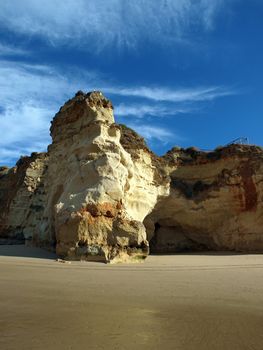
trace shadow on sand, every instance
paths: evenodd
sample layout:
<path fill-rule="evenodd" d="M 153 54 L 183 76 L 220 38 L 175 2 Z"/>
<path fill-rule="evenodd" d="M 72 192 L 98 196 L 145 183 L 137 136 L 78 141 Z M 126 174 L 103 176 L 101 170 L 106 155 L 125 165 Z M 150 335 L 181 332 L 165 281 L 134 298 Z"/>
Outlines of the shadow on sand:
<path fill-rule="evenodd" d="M 0 256 L 19 257 L 45 259 L 51 259 L 53 260 L 57 258 L 56 254 L 46 250 L 40 248 L 27 246 L 22 244 L 20 245 L 0 245 Z"/>
<path fill-rule="evenodd" d="M 248 252 L 228 251 L 197 251 L 185 250 L 185 251 L 170 253 L 150 253 L 151 256 L 164 256 L 162 257 L 169 256 L 178 256 L 182 255 L 201 256 L 233 256 L 240 255 L 259 254 L 263 254 L 259 252 Z"/>
<path fill-rule="evenodd" d="M 41 248 L 28 246 L 23 244 L 13 244 L 11 245 L 0 245 L 0 256 L 13 257 L 21 257 L 28 258 L 45 259 L 56 260 L 57 256 L 55 253 Z M 238 255 L 259 254 L 259 253 L 248 252 L 250 253 L 243 252 L 223 251 L 182 251 L 184 252 L 168 253 L 150 253 L 150 256 L 156 256 L 160 257 L 175 256 L 173 257 L 180 256 L 234 256 Z"/>

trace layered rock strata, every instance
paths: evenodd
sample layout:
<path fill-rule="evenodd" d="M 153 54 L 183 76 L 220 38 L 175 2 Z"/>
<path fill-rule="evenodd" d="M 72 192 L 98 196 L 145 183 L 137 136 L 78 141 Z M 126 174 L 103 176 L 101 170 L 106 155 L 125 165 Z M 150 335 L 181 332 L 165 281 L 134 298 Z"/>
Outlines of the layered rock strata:
<path fill-rule="evenodd" d="M 176 168 L 170 171 L 170 195 L 164 200 L 160 200 L 154 209 L 145 220 L 152 252 L 173 252 L 185 250 L 227 250 L 249 252 L 247 251 L 263 252 L 263 151 L 261 147 L 241 145 L 230 145 L 230 146 L 206 153 L 194 149 L 182 150 L 171 150 L 164 158 L 168 164 L 176 164 Z"/>
<path fill-rule="evenodd" d="M 102 261 L 106 262 L 137 261 L 144 259 L 150 251 L 158 253 L 165 253 L 189 250 L 206 250 L 263 251 L 263 209 L 262 205 L 263 187 L 263 151 L 260 147 L 233 145 L 210 152 L 202 152 L 192 148 L 188 149 L 174 148 L 162 157 L 158 157 L 149 150 L 143 139 L 132 130 L 122 125 L 115 124 L 112 103 L 99 92 L 84 93 L 79 91 L 74 98 L 65 103 L 53 119 L 51 127 L 52 144 L 48 148 L 48 153 L 35 153 L 28 157 L 22 157 L 14 168 L 0 168 L 0 242 L 16 242 L 25 240 L 33 244 L 55 249 L 58 255 L 69 259 Z"/>

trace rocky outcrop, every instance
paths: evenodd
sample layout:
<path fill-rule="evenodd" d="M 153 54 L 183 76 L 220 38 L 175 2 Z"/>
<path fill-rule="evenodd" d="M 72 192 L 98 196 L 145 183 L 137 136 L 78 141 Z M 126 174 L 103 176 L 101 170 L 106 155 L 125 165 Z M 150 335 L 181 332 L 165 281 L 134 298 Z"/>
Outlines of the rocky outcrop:
<path fill-rule="evenodd" d="M 48 156 L 44 153 L 34 153 L 29 157 L 21 157 L 14 168 L 10 168 L 4 167 L 0 168 L 0 242 L 5 243 L 23 243 L 26 238 L 28 242 L 34 240 L 35 242 L 40 239 L 37 227 L 42 220 L 44 207 L 46 201 L 45 196 L 44 181 L 45 173 L 47 166 Z M 46 244 L 50 246 L 50 240 Z"/>
<path fill-rule="evenodd" d="M 170 186 L 167 181 L 161 184 L 154 182 L 155 170 L 152 164 L 151 154 L 138 150 L 136 160 L 120 144 L 121 128 L 114 123 L 113 108 L 110 102 L 99 92 L 85 94 L 80 92 L 63 106 L 53 120 L 51 128 L 52 144 L 48 148 L 49 164 L 46 181 L 48 185 L 48 200 L 44 214 L 45 220 L 42 224 L 43 235 L 47 237 L 51 234 L 56 240 L 56 249 L 58 254 L 73 259 L 81 259 L 111 261 L 125 261 L 143 259 L 148 253 L 148 245 L 145 228 L 142 222 L 145 216 L 151 212 L 155 205 L 158 197 L 167 195 Z"/>
<path fill-rule="evenodd" d="M 79 91 L 76 96 L 64 104 L 53 119 L 51 127 L 52 144 L 48 148 L 48 152 L 21 158 L 14 168 L 0 168 L 0 242 L 24 240 L 30 243 L 55 249 L 58 255 L 69 259 L 102 261 L 106 262 L 137 261 L 144 259 L 150 251 L 159 253 L 176 252 L 186 250 L 214 250 L 263 251 L 263 210 L 262 205 L 263 151 L 260 147 L 233 145 L 210 152 L 202 152 L 192 148 L 186 149 L 174 148 L 161 158 L 149 150 L 143 139 L 132 130 L 122 125 L 115 124 L 112 103 L 99 92 L 84 93 Z"/>
<path fill-rule="evenodd" d="M 229 250 L 246 252 L 251 251 L 263 252 L 263 207 L 262 203 L 263 189 L 263 151 L 261 147 L 241 145 L 231 145 L 224 148 L 220 148 L 212 152 L 201 152 L 195 149 L 181 150 L 176 149 L 169 152 L 164 158 L 170 165 L 174 164 L 177 167 L 170 171 L 170 195 L 164 200 L 159 201 L 155 208 L 145 220 L 152 252 L 173 252 L 185 250 Z"/>

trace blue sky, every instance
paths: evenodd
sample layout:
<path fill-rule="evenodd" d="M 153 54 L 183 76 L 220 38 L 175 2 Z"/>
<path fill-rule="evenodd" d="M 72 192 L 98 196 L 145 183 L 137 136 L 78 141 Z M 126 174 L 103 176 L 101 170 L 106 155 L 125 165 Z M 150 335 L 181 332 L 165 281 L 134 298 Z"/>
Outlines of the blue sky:
<path fill-rule="evenodd" d="M 262 83 L 263 79 L 263 0 L 82 0 L 8 0 L 0 3 L 0 164 L 13 165 L 20 156 L 36 151 L 43 151 L 50 142 L 49 131 L 50 121 L 61 105 L 78 90 L 100 90 L 114 102 L 116 120 L 133 128 L 145 137 L 150 147 L 159 155 L 176 145 L 187 147 L 194 145 L 203 149 L 212 149 L 219 145 L 223 145 L 240 136 L 247 136 L 252 144 L 263 145 L 262 133 L 263 99 Z"/>

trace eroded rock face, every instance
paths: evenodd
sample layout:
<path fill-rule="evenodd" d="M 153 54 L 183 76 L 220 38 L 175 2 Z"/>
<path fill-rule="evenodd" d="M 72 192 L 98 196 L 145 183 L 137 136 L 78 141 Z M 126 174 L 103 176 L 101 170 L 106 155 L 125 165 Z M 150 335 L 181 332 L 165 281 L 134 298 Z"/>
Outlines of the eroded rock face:
<path fill-rule="evenodd" d="M 174 163 L 178 166 L 170 172 L 170 194 L 165 200 L 158 203 L 153 211 L 145 220 L 148 230 L 148 239 L 151 243 L 151 250 L 157 252 L 173 252 L 185 250 L 213 250 L 254 251 L 263 252 L 263 207 L 262 203 L 263 189 L 263 151 L 259 146 L 231 145 L 231 146 L 207 153 L 189 149 L 187 152 L 183 150 L 170 152 L 164 157 L 170 164 Z"/>
<path fill-rule="evenodd" d="M 149 150 L 143 139 L 132 130 L 122 125 L 115 124 L 112 103 L 99 92 L 84 93 L 79 91 L 76 96 L 64 104 L 53 119 L 51 127 L 52 144 L 48 148 L 48 152 L 21 158 L 14 168 L 0 168 L 0 242 L 21 241 L 25 240 L 34 244 L 56 249 L 57 255 L 70 259 L 94 260 L 108 262 L 143 260 L 149 252 L 149 241 L 151 252 L 164 253 L 191 250 L 211 250 L 263 251 L 263 210 L 262 205 L 263 187 L 263 151 L 260 147 L 234 145 L 211 152 L 201 152 L 195 149 L 186 149 L 174 148 L 162 157 L 158 157 Z"/>
<path fill-rule="evenodd" d="M 53 232 L 57 243 L 56 249 L 58 254 L 73 259 L 81 259 L 109 261 L 125 261 L 144 258 L 148 253 L 148 245 L 145 228 L 142 222 L 144 218 L 154 207 L 159 196 L 167 195 L 169 189 L 168 182 L 161 184 L 155 183 L 151 155 L 138 150 L 136 162 L 132 157 L 122 146 L 120 142 L 121 132 L 120 127 L 114 123 L 113 110 L 111 103 L 99 91 L 87 94 L 79 93 L 63 106 L 52 122 L 51 133 L 53 142 L 48 151 L 49 155 L 49 164 L 47 178 L 48 186 L 48 201 L 45 213 L 47 219 L 45 228 L 46 232 Z"/>
<path fill-rule="evenodd" d="M 44 185 L 45 172 L 47 168 L 48 156 L 44 153 L 34 153 L 29 157 L 21 157 L 14 168 L 9 169 L 5 167 L 0 168 L 0 242 L 7 243 L 22 243 L 26 239 L 35 243 L 40 240 L 45 241 L 50 247 L 50 240 L 40 236 L 38 229 L 39 224 L 42 220 L 46 196 Z"/>

